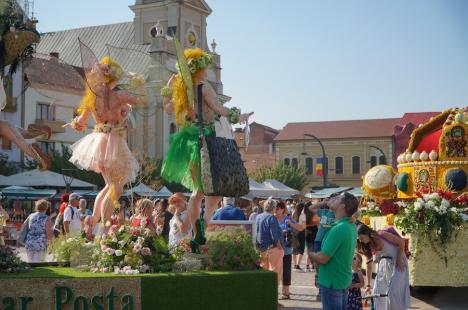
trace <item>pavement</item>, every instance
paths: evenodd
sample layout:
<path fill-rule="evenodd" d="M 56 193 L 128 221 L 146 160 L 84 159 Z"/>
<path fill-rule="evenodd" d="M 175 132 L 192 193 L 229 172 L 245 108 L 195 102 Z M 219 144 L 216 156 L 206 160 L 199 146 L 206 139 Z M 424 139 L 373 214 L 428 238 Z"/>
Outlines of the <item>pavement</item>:
<path fill-rule="evenodd" d="M 464 310 L 468 309 L 468 287 L 463 288 L 420 288 L 416 290 L 412 290 L 412 294 L 411 309 L 426 310 L 433 310 L 437 309 L 446 310 Z M 278 300 L 282 307 L 278 309 L 291 310 L 303 310 L 322 309 L 321 303 L 316 301 L 316 297 L 318 293 L 318 289 L 314 285 L 314 281 L 315 272 L 292 272 L 292 284 L 290 288 L 291 296 L 291 300 Z M 281 287 L 278 291 L 281 292 Z"/>

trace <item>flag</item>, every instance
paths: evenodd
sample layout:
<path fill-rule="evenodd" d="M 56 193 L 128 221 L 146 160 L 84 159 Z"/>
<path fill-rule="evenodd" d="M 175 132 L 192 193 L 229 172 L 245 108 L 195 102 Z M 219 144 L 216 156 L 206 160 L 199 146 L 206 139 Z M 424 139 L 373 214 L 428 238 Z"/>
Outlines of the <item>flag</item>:
<path fill-rule="evenodd" d="M 323 158 L 317 158 L 315 168 L 317 177 L 318 176 L 323 176 Z"/>

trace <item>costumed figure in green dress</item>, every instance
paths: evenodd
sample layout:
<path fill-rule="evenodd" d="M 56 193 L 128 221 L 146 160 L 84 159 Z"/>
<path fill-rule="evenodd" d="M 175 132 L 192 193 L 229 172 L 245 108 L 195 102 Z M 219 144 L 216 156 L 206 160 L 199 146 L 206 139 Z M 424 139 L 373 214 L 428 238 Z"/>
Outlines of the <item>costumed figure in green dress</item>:
<path fill-rule="evenodd" d="M 215 136 L 214 123 L 218 117 L 226 117 L 232 124 L 248 122 L 248 117 L 254 113 L 241 114 L 239 109 L 235 108 L 228 109 L 218 102 L 216 93 L 207 80 L 208 76 L 207 70 L 213 61 L 212 56 L 199 48 L 182 50 L 179 43 L 175 40 L 178 57 L 177 67 L 178 74 L 172 76 L 165 87 L 161 89 L 161 94 L 164 98 L 164 108 L 169 113 L 174 113 L 180 131 L 172 135 L 169 149 L 163 162 L 161 175 L 167 182 L 180 184 L 192 191 L 188 206 L 189 218 L 195 233 L 192 243 L 192 250 L 205 242 L 204 233 L 204 223 L 208 223 L 220 200 L 220 197 L 209 196 L 205 197 L 201 180 L 201 161 L 197 112 L 199 103 L 203 105 L 204 136 Z M 198 102 L 195 98 L 196 87 L 201 84 L 205 85 L 202 87 L 203 102 Z M 203 198 L 205 198 L 205 205 L 204 220 L 200 218 L 200 211 Z"/>

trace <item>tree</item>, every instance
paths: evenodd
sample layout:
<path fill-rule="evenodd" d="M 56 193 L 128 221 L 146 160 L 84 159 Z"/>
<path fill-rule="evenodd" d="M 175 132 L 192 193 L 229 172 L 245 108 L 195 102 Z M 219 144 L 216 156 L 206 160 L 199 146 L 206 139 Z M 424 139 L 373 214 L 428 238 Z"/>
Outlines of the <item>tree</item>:
<path fill-rule="evenodd" d="M 79 169 L 72 163 L 68 160 L 71 158 L 72 154 L 71 150 L 67 146 L 63 145 L 61 147 L 61 151 L 55 150 L 50 154 L 52 161 L 51 166 L 49 170 L 57 173 L 66 175 L 98 186 L 99 187 L 103 187 L 105 183 L 101 175 L 91 171 L 83 170 Z M 37 169 L 37 163 L 32 160 L 26 159 L 24 169 L 28 170 Z"/>
<path fill-rule="evenodd" d="M 308 179 L 305 167 L 301 167 L 287 166 L 281 163 L 277 163 L 274 167 L 267 166 L 263 166 L 254 171 L 250 175 L 253 179 L 260 183 L 264 182 L 267 179 L 274 179 L 294 189 L 301 191 L 308 183 Z"/>
<path fill-rule="evenodd" d="M 0 154 L 0 175 L 2 175 L 7 176 L 12 175 L 18 172 L 18 167 L 13 163 L 9 161 L 8 160 L 8 155 L 1 153 Z"/>

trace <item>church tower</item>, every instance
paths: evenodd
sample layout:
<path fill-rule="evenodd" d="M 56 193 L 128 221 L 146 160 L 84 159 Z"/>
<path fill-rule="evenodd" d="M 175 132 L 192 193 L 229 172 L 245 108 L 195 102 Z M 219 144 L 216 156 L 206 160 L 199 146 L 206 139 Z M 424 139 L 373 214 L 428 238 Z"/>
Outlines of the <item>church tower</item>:
<path fill-rule="evenodd" d="M 152 59 L 149 72 L 149 88 L 151 89 L 150 100 L 156 112 L 136 120 L 142 125 L 143 135 L 138 134 L 134 139 L 141 146 L 143 151 L 150 156 L 162 159 L 168 148 L 170 134 L 177 130 L 173 116 L 164 112 L 162 105 L 162 98 L 159 94 L 159 89 L 165 85 L 172 74 L 177 73 L 175 66 L 176 62 L 176 55 L 173 41 L 167 39 L 167 35 L 176 36 L 184 48 L 201 48 L 213 54 L 214 63 L 208 74 L 208 79 L 218 94 L 218 98 L 223 104 L 232 98 L 223 94 L 223 85 L 221 81 L 221 58 L 216 52 L 216 44 L 213 40 L 210 51 L 206 34 L 206 19 L 213 12 L 205 0 L 136 0 L 134 5 L 129 7 L 134 13 L 134 43 L 141 45 L 150 45 L 150 54 Z"/>

